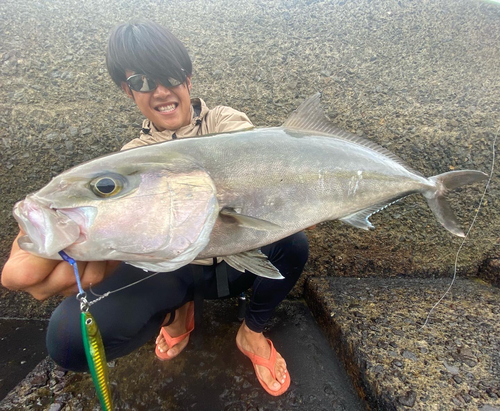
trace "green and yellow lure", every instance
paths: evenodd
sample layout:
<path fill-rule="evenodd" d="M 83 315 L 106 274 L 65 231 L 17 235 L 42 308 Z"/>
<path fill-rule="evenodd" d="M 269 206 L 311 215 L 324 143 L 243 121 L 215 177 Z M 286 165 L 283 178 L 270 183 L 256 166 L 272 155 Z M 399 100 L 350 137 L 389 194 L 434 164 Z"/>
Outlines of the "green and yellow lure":
<path fill-rule="evenodd" d="M 81 311 L 81 325 L 84 347 L 90 371 L 103 411 L 111 411 L 113 408 L 109 383 L 108 371 L 103 342 L 97 325 L 94 318 L 89 311 Z"/>

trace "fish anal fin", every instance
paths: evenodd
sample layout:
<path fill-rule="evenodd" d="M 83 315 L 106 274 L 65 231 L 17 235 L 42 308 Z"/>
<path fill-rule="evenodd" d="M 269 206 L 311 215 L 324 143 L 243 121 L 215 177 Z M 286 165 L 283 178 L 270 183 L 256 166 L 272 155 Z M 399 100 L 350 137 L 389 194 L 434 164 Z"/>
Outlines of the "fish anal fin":
<path fill-rule="evenodd" d="M 403 199 L 407 195 L 403 195 L 402 197 L 391 199 L 386 202 L 375 204 L 371 206 L 339 219 L 341 221 L 345 223 L 365 230 L 374 229 L 373 224 L 369 221 L 369 217 L 374 214 Z"/>
<path fill-rule="evenodd" d="M 240 227 L 244 227 L 261 231 L 273 231 L 281 229 L 281 227 L 271 222 L 239 213 L 231 208 L 224 208 L 220 211 L 219 215 L 224 219 L 232 220 L 237 223 Z"/>
<path fill-rule="evenodd" d="M 282 279 L 284 278 L 279 271 L 268 259 L 266 255 L 259 250 L 252 250 L 237 254 L 223 257 L 223 259 L 228 265 L 241 272 L 248 271 L 258 276 L 273 279 Z"/>
<path fill-rule="evenodd" d="M 342 218 L 341 217 L 340 221 L 358 228 L 366 230 L 373 229 L 374 227 L 368 219 L 372 214 L 372 212 L 368 211 L 366 209 L 361 211 Z"/>

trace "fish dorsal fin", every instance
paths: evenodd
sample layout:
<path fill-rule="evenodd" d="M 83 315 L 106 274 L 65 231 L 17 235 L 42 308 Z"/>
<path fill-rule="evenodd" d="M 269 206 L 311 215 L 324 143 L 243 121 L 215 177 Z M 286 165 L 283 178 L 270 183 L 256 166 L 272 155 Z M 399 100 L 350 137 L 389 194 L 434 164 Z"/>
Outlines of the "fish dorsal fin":
<path fill-rule="evenodd" d="M 373 150 L 389 158 L 417 175 L 422 175 L 419 172 L 409 167 L 397 156 L 388 150 L 374 142 L 341 129 L 332 124 L 328 118 L 324 113 L 320 105 L 321 93 L 317 93 L 312 96 L 303 102 L 299 106 L 281 126 L 285 129 L 294 130 L 332 136 L 332 137 L 345 140 Z"/>

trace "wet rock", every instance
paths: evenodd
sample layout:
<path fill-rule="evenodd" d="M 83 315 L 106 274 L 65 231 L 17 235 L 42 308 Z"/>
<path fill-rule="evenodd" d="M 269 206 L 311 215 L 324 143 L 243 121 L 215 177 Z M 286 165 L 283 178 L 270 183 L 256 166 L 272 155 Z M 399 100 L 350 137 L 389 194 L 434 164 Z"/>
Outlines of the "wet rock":
<path fill-rule="evenodd" d="M 477 361 L 476 361 L 472 359 L 466 358 L 468 359 L 464 359 L 463 362 L 470 367 L 473 368 L 477 365 Z"/>
<path fill-rule="evenodd" d="M 417 398 L 417 395 L 415 391 L 412 390 L 407 392 L 404 396 L 401 396 L 397 397 L 397 401 L 401 404 L 407 407 L 413 407 Z"/>
<path fill-rule="evenodd" d="M 70 137 L 76 137 L 78 134 L 78 128 L 73 126 L 70 126 L 68 130 Z"/>
<path fill-rule="evenodd" d="M 394 360 L 390 363 L 395 367 L 401 368 L 403 367 L 403 363 L 401 361 L 397 360 Z"/>
<path fill-rule="evenodd" d="M 333 388 L 328 384 L 326 385 L 325 385 L 323 390 L 325 394 L 330 395 L 332 395 L 334 392 Z"/>
<path fill-rule="evenodd" d="M 55 140 L 59 138 L 59 133 L 56 133 L 55 132 L 47 134 L 46 139 L 47 141 L 51 141 Z"/>
<path fill-rule="evenodd" d="M 486 391 L 487 395 L 491 398 L 496 399 L 498 398 L 498 395 L 494 392 L 492 388 L 490 388 L 486 389 Z"/>
<path fill-rule="evenodd" d="M 480 394 L 477 390 L 473 389 L 472 388 L 469 392 L 470 395 L 475 398 L 480 398 Z"/>
<path fill-rule="evenodd" d="M 29 380 L 30 384 L 34 387 L 38 387 L 46 384 L 48 380 L 48 376 L 44 373 L 34 373 L 30 379 Z"/>
<path fill-rule="evenodd" d="M 241 56 L 236 56 L 230 60 L 229 63 L 229 64 L 233 66 L 237 64 L 242 58 Z"/>
<path fill-rule="evenodd" d="M 450 365 L 446 362 L 443 363 L 448 372 L 449 372 L 454 375 L 455 375 L 459 374 L 459 370 L 458 367 Z"/>
<path fill-rule="evenodd" d="M 472 401 L 472 397 L 468 394 L 467 393 L 463 393 L 462 396 L 463 399 L 467 404 L 471 402 Z"/>
<path fill-rule="evenodd" d="M 412 361 L 416 361 L 418 360 L 417 356 L 413 352 L 406 350 L 404 350 L 403 353 L 403 357 L 409 359 L 414 360 Z"/>

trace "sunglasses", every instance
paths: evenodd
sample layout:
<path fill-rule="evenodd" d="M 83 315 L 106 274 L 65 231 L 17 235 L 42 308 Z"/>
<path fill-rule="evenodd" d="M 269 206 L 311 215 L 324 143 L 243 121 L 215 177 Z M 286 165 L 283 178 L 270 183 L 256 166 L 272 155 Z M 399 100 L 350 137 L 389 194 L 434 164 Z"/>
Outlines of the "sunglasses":
<path fill-rule="evenodd" d="M 170 77 L 163 79 L 161 83 L 142 74 L 134 74 L 126 79 L 126 82 L 131 90 L 138 92 L 146 93 L 154 91 L 157 88 L 158 84 L 161 84 L 167 88 L 172 88 L 178 86 L 184 82 Z"/>

